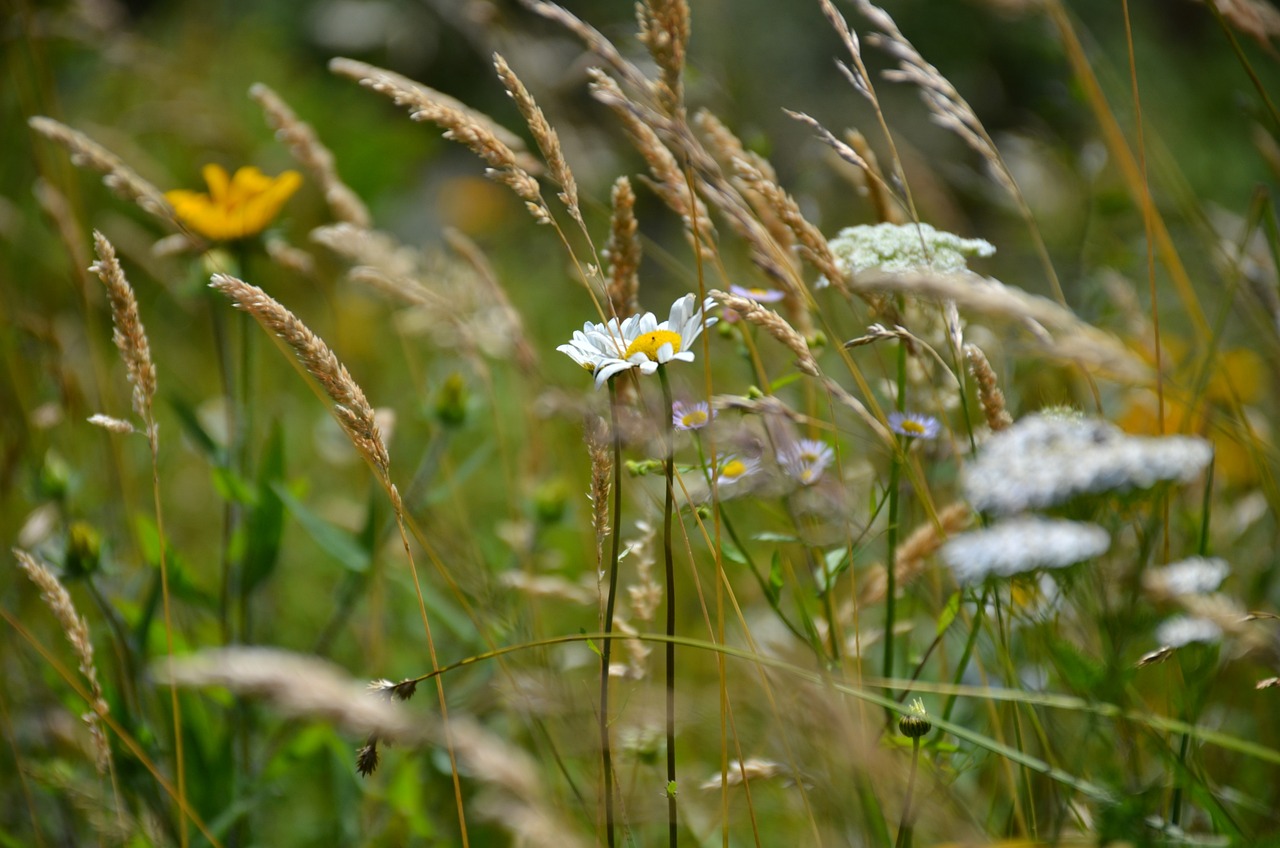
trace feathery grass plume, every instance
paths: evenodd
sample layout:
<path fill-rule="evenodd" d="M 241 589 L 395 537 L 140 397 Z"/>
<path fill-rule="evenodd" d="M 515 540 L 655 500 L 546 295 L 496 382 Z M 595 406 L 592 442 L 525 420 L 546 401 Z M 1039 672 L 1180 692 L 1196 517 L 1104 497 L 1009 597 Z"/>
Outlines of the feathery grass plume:
<path fill-rule="evenodd" d="M 445 138 L 465 146 L 489 165 L 486 175 L 497 182 L 506 185 L 524 201 L 528 210 L 539 223 L 550 223 L 551 219 L 538 185 L 531 172 L 539 170 L 535 159 L 524 153 L 517 137 L 501 128 L 491 119 L 464 106 L 454 99 L 386 70 L 350 59 L 336 58 L 329 62 L 331 72 L 356 80 L 363 86 L 390 97 L 395 103 L 409 109 L 411 118 L 416 121 L 433 123 L 443 128 Z"/>
<path fill-rule="evenodd" d="M 309 277 L 315 273 L 315 264 L 314 259 L 310 253 L 291 244 L 277 233 L 268 233 L 264 239 L 264 247 L 268 255 L 277 265 L 300 276 Z"/>
<path fill-rule="evenodd" d="M 591 80 L 589 88 L 594 98 L 611 109 L 624 126 L 634 146 L 648 165 L 653 178 L 649 183 L 666 205 L 680 216 L 691 235 L 695 227 L 703 243 L 703 249 L 713 252 L 714 229 L 702 200 L 692 195 L 682 169 L 673 153 L 663 142 L 649 121 L 644 118 L 642 108 L 627 97 L 614 79 L 599 69 L 594 68 L 587 71 Z"/>
<path fill-rule="evenodd" d="M 963 530 L 970 522 L 972 513 L 967 504 L 957 502 L 938 511 L 936 522 L 928 521 L 917 528 L 898 545 L 895 551 L 895 585 L 900 589 L 922 573 L 927 559 L 939 550 L 947 538 Z M 858 601 L 860 605 L 874 604 L 883 601 L 887 592 L 886 572 L 883 566 L 875 566 L 859 581 Z"/>
<path fill-rule="evenodd" d="M 1006 429 L 1014 422 L 1006 409 L 1004 396 L 997 384 L 997 378 L 986 356 L 978 346 L 972 343 L 964 345 L 964 353 L 968 361 L 970 373 L 977 383 L 980 403 L 988 426 L 994 432 Z"/>
<path fill-rule="evenodd" d="M 102 280 L 107 292 L 114 324 L 113 339 L 125 364 L 129 381 L 133 386 L 132 401 L 134 409 L 144 423 L 149 434 L 154 434 L 155 424 L 152 408 L 156 390 L 156 370 L 151 355 L 148 340 L 139 315 L 136 299 L 119 263 L 112 245 L 100 232 L 94 231 L 95 250 L 99 258 L 90 268 Z"/>
<path fill-rule="evenodd" d="M 944 273 L 931 271 L 889 272 L 876 269 L 857 273 L 850 285 L 856 291 L 898 292 L 942 301 L 954 300 L 959 308 L 1021 322 L 1046 351 L 1068 361 L 1078 360 L 1119 380 L 1144 384 L 1152 379 L 1151 368 L 1110 334 L 1084 322 L 1068 310 L 1052 301 L 1003 284 L 997 280 L 968 272 Z M 1060 333 L 1058 339 L 1051 335 L 1050 330 Z"/>
<path fill-rule="evenodd" d="M 500 54 L 494 53 L 494 64 L 497 75 L 524 118 L 547 166 L 547 174 L 562 188 L 558 195 L 574 220 L 585 230 L 585 223 L 581 214 L 576 181 L 564 157 L 558 134 L 547 120 L 543 112 L 525 86 Z"/>
<path fill-rule="evenodd" d="M 1212 4 L 1220 14 L 1236 28 L 1254 38 L 1265 48 L 1271 48 L 1270 39 L 1280 34 L 1280 11 L 1264 0 L 1205 0 L 1206 5 Z"/>
<path fill-rule="evenodd" d="M 718 290 L 711 290 L 707 295 L 726 308 L 732 310 L 744 320 L 763 329 L 797 355 L 796 367 L 808 376 L 819 377 L 820 373 L 817 363 L 810 351 L 807 343 L 801 335 L 777 313 L 764 307 L 755 300 Z"/>
<path fill-rule="evenodd" d="M 978 583 L 992 577 L 1010 577 L 1039 569 L 1066 567 L 1099 556 L 1109 548 L 1111 539 L 1105 529 L 1093 524 L 1046 518 L 1034 515 L 1022 515 L 1001 522 L 990 527 L 959 534 L 948 540 L 941 548 L 942 559 L 951 568 L 959 584 Z"/>
<path fill-rule="evenodd" d="M 234 646 L 200 651 L 153 665 L 152 674 L 158 682 L 186 687 L 222 687 L 234 693 L 263 700 L 287 717 L 325 720 L 351 733 L 409 744 L 421 744 L 428 740 L 428 729 L 420 717 L 412 717 L 390 699 L 370 696 L 368 687 L 359 683 L 329 661 L 273 648 Z"/>
<path fill-rule="evenodd" d="M 882 223 L 902 224 L 907 222 L 902 206 L 898 201 L 885 178 L 876 153 L 862 133 L 853 129 L 846 129 L 845 134 L 845 141 L 863 162 L 862 171 L 877 220 Z"/>
<path fill-rule="evenodd" d="M 641 312 L 638 296 L 639 282 L 638 273 L 641 261 L 641 246 L 638 236 L 638 225 L 634 209 L 636 199 L 629 180 L 625 175 L 616 180 L 611 193 L 612 209 L 610 234 L 603 255 L 607 263 L 608 281 L 607 292 L 614 316 L 621 317 Z"/>
<path fill-rule="evenodd" d="M 88 423 L 118 434 L 134 433 L 137 430 L 131 422 L 102 414 L 94 414 L 87 419 Z"/>
<path fill-rule="evenodd" d="M 90 710 L 81 716 L 89 731 L 94 744 L 95 765 L 99 773 L 106 774 L 110 764 L 110 747 L 100 721 L 110 711 L 99 682 L 92 643 L 87 623 L 78 613 L 66 589 L 49 567 L 21 549 L 13 548 L 13 553 L 20 567 L 40 590 L 41 598 L 58 621 L 77 658 L 79 670 L 88 683 L 91 697 Z"/>
<path fill-rule="evenodd" d="M 54 223 L 60 240 L 70 255 L 74 269 L 87 269 L 90 263 L 83 240 L 83 229 L 77 220 L 65 195 L 50 182 L 42 177 L 36 179 L 33 185 L 33 193 L 40 207 Z"/>
<path fill-rule="evenodd" d="M 267 122 L 275 132 L 277 138 L 285 143 L 294 157 L 313 177 L 321 188 L 330 210 L 338 220 L 362 227 L 370 227 L 371 217 L 367 208 L 355 192 L 343 182 L 337 172 L 333 154 L 321 141 L 311 126 L 299 118 L 277 93 L 263 83 L 254 83 L 248 93 L 263 109 Z"/>
<path fill-rule="evenodd" d="M 172 208 L 161 191 L 124 164 L 123 160 L 84 134 L 50 118 L 37 116 L 29 119 L 28 123 L 34 130 L 68 150 L 74 165 L 91 169 L 103 174 L 103 183 L 120 197 L 139 206 L 142 210 L 172 225 L 178 226 Z"/>
<path fill-rule="evenodd" d="M 636 4 L 637 19 L 640 28 L 639 39 L 648 49 L 660 71 L 660 80 L 651 84 L 657 100 L 669 114 L 678 114 L 683 108 L 683 74 L 690 31 L 690 13 L 686 0 L 642 0 Z"/>
<path fill-rule="evenodd" d="M 1024 417 L 1010 427 L 992 436 L 981 448 L 975 460 L 963 470 L 962 485 L 967 498 L 981 512 L 1003 515 L 1058 505 L 1083 495 L 1146 489 L 1165 482 L 1186 483 L 1203 471 L 1212 458 L 1213 446 L 1202 438 L 1185 436 L 1141 437 L 1128 435 L 1113 424 L 1074 413 L 1058 414 L 1039 413 Z"/>
<path fill-rule="evenodd" d="M 746 149 L 740 139 L 716 116 L 708 110 L 700 109 L 694 116 L 694 123 L 705 137 L 707 146 L 721 168 L 732 172 L 734 159 L 742 159 L 747 161 L 770 181 L 777 183 L 777 175 L 772 165 L 766 158 Z M 777 215 L 764 198 L 741 179 L 736 179 L 733 184 L 742 194 L 773 240 L 783 251 L 791 251 L 794 244 L 794 236 L 791 230 Z"/>
<path fill-rule="evenodd" d="M 333 413 L 357 450 L 376 468 L 384 481 L 389 481 L 389 456 L 375 419 L 374 412 L 363 392 L 326 344 L 292 313 L 260 289 L 230 275 L 216 274 L 211 279 L 210 286 L 228 296 L 237 307 L 248 312 L 266 329 L 280 337 L 293 351 L 307 372 L 313 376 L 333 403 Z"/>
<path fill-rule="evenodd" d="M 392 236 L 384 232 L 343 223 L 318 227 L 309 234 L 311 239 L 353 263 L 347 275 L 353 280 L 370 286 L 392 298 L 411 305 L 442 308 L 448 306 L 448 300 L 420 283 L 422 272 L 417 251 L 401 244 Z"/>

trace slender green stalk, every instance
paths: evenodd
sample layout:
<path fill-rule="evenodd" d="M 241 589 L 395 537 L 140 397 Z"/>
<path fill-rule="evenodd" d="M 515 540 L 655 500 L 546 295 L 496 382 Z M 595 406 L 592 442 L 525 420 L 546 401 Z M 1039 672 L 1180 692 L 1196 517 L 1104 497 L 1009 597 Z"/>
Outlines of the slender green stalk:
<path fill-rule="evenodd" d="M 617 395 L 615 383 L 612 377 L 609 382 L 611 421 L 613 448 L 613 497 L 611 521 L 612 543 L 604 626 L 606 636 L 612 634 L 616 598 L 618 563 L 620 551 L 621 493 L 621 436 L 617 418 Z M 603 641 L 601 652 L 600 700 L 599 729 L 604 779 L 605 811 L 607 846 L 615 846 L 613 773 L 609 725 L 609 670 L 613 639 L 607 638 Z"/>
<path fill-rule="evenodd" d="M 901 444 L 895 446 L 890 472 L 885 571 L 887 576 L 884 642 L 883 676 L 888 679 L 893 677 L 894 657 L 894 631 L 896 620 L 896 570 L 895 565 L 899 517 L 899 496 L 901 469 L 904 459 Z M 906 341 L 900 341 L 898 346 L 896 406 L 899 412 L 905 411 L 906 375 Z"/>
<path fill-rule="evenodd" d="M 911 810 L 913 793 L 919 757 L 920 743 L 919 738 L 912 738 L 913 747 L 912 758 L 906 795 L 897 837 L 894 848 L 910 848 L 913 836 L 913 827 L 911 823 Z"/>
<path fill-rule="evenodd" d="M 671 527 L 674 499 L 674 436 L 673 403 L 669 381 L 664 365 L 657 368 L 663 393 L 664 417 L 665 486 L 663 539 L 666 591 L 666 636 L 674 638 L 676 613 Z M 675 706 L 675 641 L 667 641 L 666 646 L 666 735 L 669 844 L 674 848 L 678 841 L 676 791 Z"/>

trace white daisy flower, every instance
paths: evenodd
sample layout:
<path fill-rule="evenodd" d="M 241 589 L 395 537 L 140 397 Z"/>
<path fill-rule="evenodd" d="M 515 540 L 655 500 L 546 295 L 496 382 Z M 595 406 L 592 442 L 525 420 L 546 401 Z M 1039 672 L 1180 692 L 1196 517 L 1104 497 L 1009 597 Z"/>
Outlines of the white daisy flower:
<path fill-rule="evenodd" d="M 653 374 L 659 366 L 671 361 L 693 361 L 692 344 L 704 329 L 719 320 L 711 316 L 704 319 L 704 312 L 716 304 L 709 298 L 698 308 L 694 294 L 688 294 L 673 302 L 667 321 L 659 323 L 651 312 L 632 316 L 619 323 L 613 318 L 606 324 L 585 324 L 583 330 L 575 332 L 570 342 L 557 348 L 585 368 L 594 371 L 596 388 L 605 384 L 611 377 L 633 368 L 638 368 L 642 374 Z"/>
<path fill-rule="evenodd" d="M 742 457 L 735 455 L 729 455 L 722 460 L 716 474 L 716 486 L 722 489 L 732 486 L 752 476 L 758 471 L 760 464 L 759 459 Z"/>
<path fill-rule="evenodd" d="M 827 467 L 834 458 L 834 452 L 828 444 L 818 440 L 803 439 L 779 452 L 779 462 L 791 477 L 801 484 L 807 486 L 818 482 Z"/>

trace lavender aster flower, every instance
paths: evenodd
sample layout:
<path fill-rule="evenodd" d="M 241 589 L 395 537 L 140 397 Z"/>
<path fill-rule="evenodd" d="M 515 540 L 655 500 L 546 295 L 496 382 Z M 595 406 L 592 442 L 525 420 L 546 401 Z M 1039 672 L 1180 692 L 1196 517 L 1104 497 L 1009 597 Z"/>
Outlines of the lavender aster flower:
<path fill-rule="evenodd" d="M 918 413 L 905 413 L 894 411 L 888 417 L 888 423 L 891 430 L 901 435 L 911 438 L 932 439 L 936 437 L 940 429 L 940 422 L 934 417 Z"/>
<path fill-rule="evenodd" d="M 803 439 L 784 449 L 778 456 L 779 462 L 791 477 L 803 485 L 812 485 L 820 479 L 826 468 L 834 458 L 834 452 L 830 446 L 820 440 Z"/>

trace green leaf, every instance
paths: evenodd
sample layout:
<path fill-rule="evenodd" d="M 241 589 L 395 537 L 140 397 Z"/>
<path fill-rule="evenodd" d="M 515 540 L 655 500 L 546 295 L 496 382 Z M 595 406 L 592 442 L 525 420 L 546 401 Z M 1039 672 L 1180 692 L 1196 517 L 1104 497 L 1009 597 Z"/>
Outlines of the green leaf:
<path fill-rule="evenodd" d="M 227 455 L 224 447 L 216 442 L 204 427 L 194 407 L 185 398 L 169 397 L 168 401 L 178 420 L 181 430 L 199 451 L 213 464 L 219 466 L 227 466 Z"/>
<path fill-rule="evenodd" d="M 349 571 L 361 573 L 369 569 L 370 555 L 359 543 L 353 534 L 333 525 L 318 515 L 293 496 L 281 482 L 271 484 L 272 489 L 305 531 L 320 548 L 335 559 Z"/>
<path fill-rule="evenodd" d="M 242 592 L 247 595 L 271 575 L 277 564 L 284 523 L 284 504 L 274 487 L 283 483 L 285 465 L 283 429 L 277 420 L 272 425 L 259 467 L 254 502 L 246 517 L 245 529 L 246 537 L 243 565 L 243 581 Z"/>
<path fill-rule="evenodd" d="M 940 636 L 943 633 L 951 626 L 959 611 L 961 603 L 962 592 L 955 592 L 948 599 L 947 603 L 938 619 L 935 634 Z"/>
<path fill-rule="evenodd" d="M 759 541 L 783 543 L 792 543 L 798 541 L 797 537 L 793 535 L 766 531 L 752 536 L 753 539 Z"/>
<path fill-rule="evenodd" d="M 744 565 L 748 562 L 743 553 L 733 545 L 723 542 L 721 546 L 721 554 L 724 558 L 736 563 Z"/>
<path fill-rule="evenodd" d="M 767 587 L 769 600 L 772 605 L 776 606 L 780 599 L 781 593 L 784 583 L 784 574 L 780 552 L 775 551 L 772 557 L 769 576 Z"/>

